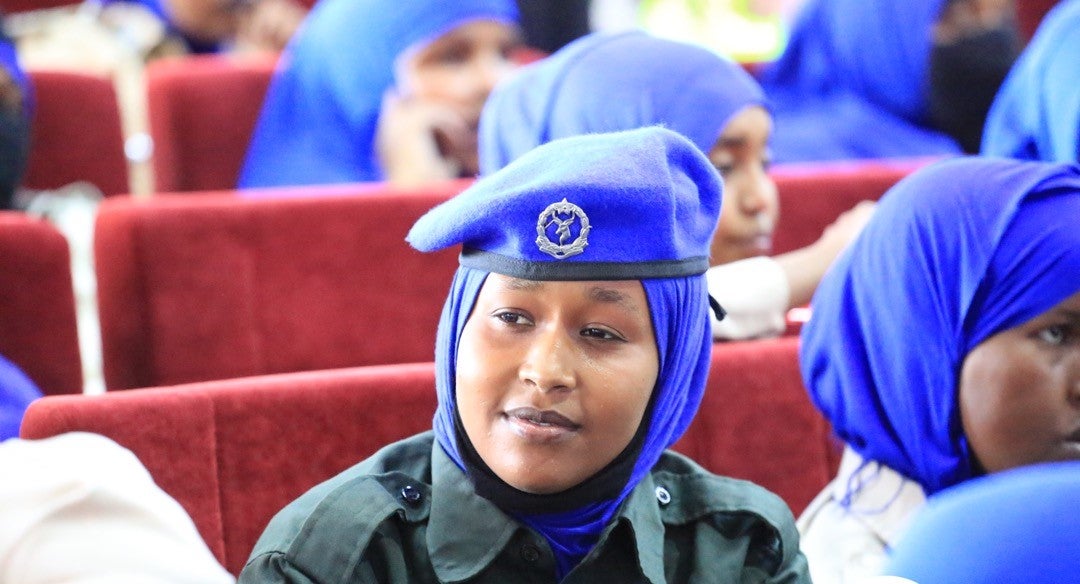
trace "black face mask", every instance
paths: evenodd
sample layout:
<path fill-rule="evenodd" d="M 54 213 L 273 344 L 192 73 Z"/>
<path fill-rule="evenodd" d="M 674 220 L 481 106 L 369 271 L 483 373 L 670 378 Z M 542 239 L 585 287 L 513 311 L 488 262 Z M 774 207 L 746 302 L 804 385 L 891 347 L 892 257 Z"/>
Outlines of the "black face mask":
<path fill-rule="evenodd" d="M 13 197 L 26 169 L 27 160 L 29 151 L 29 119 L 21 112 L 0 106 L 0 209 L 11 209 Z"/>
<path fill-rule="evenodd" d="M 930 121 L 934 127 L 954 137 L 966 152 L 974 153 L 979 150 L 984 122 L 991 104 L 999 88 L 1020 51 L 1020 40 L 1014 25 L 992 29 L 961 38 L 949 44 L 933 46 L 930 58 Z"/>

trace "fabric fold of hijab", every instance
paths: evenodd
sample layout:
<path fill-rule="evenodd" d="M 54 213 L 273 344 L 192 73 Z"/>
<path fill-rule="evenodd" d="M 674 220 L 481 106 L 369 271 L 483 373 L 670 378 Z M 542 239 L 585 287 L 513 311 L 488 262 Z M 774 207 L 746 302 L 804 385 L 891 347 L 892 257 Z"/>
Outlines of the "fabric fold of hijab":
<path fill-rule="evenodd" d="M 1075 221 L 1080 215 L 1080 166 L 973 157 L 953 159 L 927 167 L 898 183 L 881 200 L 873 219 L 847 252 L 840 257 L 823 280 L 812 300 L 813 316 L 802 332 L 801 371 L 813 400 L 843 440 L 865 458 L 886 465 L 921 484 L 928 495 L 972 477 L 978 472 L 959 420 L 957 380 L 966 355 L 986 338 L 1032 319 L 1080 290 L 1080 232 Z"/>
<path fill-rule="evenodd" d="M 374 144 L 383 94 L 394 85 L 395 61 L 405 50 L 430 41 L 464 23 L 481 19 L 517 22 L 517 6 L 510 0 L 459 0 L 452 2 L 417 0 L 396 3 L 385 0 L 322 0 L 315 6 L 282 55 L 269 88 L 240 177 L 240 188 L 266 186 L 378 181 L 383 179 Z"/>
<path fill-rule="evenodd" d="M 949 136 L 927 128 L 931 32 L 946 0 L 808 0 L 796 17 L 787 47 L 779 59 L 763 68 L 759 78 L 774 108 L 776 127 L 773 144 L 775 162 L 863 158 L 921 156 L 958 153 L 960 148 Z"/>
<path fill-rule="evenodd" d="M 1080 161 L 1080 69 L 1076 63 L 1080 53 L 1080 0 L 1065 0 L 1046 15 L 1034 37 L 1013 67 L 997 95 L 987 117 L 981 152 L 987 155 L 1058 162 Z"/>
<path fill-rule="evenodd" d="M 573 42 L 550 57 L 529 66 L 494 89 L 481 116 L 479 132 L 481 174 L 493 173 L 533 148 L 556 139 L 584 134 L 620 131 L 660 124 L 690 139 L 703 152 L 708 153 L 731 117 L 749 105 L 765 105 L 765 98 L 758 84 L 739 66 L 702 47 L 654 37 L 638 30 L 618 33 L 594 33 Z"/>

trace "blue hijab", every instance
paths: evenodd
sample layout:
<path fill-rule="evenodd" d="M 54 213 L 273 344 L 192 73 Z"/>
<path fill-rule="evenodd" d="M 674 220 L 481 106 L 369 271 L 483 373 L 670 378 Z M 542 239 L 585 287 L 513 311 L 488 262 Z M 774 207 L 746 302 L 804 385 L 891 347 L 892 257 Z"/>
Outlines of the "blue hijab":
<path fill-rule="evenodd" d="M 1080 564 L 1080 515 L 1076 508 L 1080 495 L 1080 462 L 1061 462 L 1035 465 L 997 473 L 949 489 L 930 499 L 898 544 L 887 565 L 886 574 L 904 577 L 923 584 L 963 584 L 975 582 L 989 583 L 1070 584 L 1077 582 L 1077 568 Z"/>
<path fill-rule="evenodd" d="M 627 130 L 660 124 L 689 138 L 703 152 L 708 153 L 731 117 L 749 105 L 764 105 L 764 96 L 758 84 L 738 65 L 700 47 L 651 36 L 638 30 L 620 33 L 594 33 L 570 43 L 550 57 L 527 67 L 495 88 L 486 103 L 479 124 L 480 174 L 492 173 L 537 146 L 559 138 L 584 134 Z"/>
<path fill-rule="evenodd" d="M 546 537 L 556 558 L 560 579 L 583 559 L 616 514 L 622 502 L 689 426 L 705 390 L 712 348 L 708 295 L 703 274 L 708 266 L 708 248 L 719 212 L 721 182 L 713 166 L 690 142 L 671 131 L 655 127 L 629 132 L 572 137 L 537 149 L 421 218 L 409 234 L 410 244 L 425 252 L 463 242 L 465 248 L 438 326 L 435 358 L 438 405 L 433 424 L 439 444 L 458 466 L 470 473 L 464 445 L 459 442 L 455 385 L 458 342 L 486 276 L 492 272 L 537 280 L 640 279 L 647 297 L 659 355 L 659 372 L 648 412 L 637 435 L 643 437 L 617 494 L 610 499 L 589 501 L 568 511 L 542 514 L 508 512 Z M 581 206 L 592 225 L 587 244 L 578 255 L 554 261 L 538 249 L 538 211 L 559 198 Z M 553 501 L 566 502 L 558 495 L 528 495 Z"/>
<path fill-rule="evenodd" d="M 795 20 L 787 48 L 778 60 L 763 69 L 760 80 L 774 107 L 776 126 L 773 143 L 774 160 L 778 162 L 933 155 L 959 153 L 959 147 L 951 138 L 924 125 L 928 116 L 929 67 L 931 43 L 930 32 L 947 0 L 808 0 Z"/>
<path fill-rule="evenodd" d="M 1035 35 L 1008 75 L 988 113 L 981 150 L 983 154 L 1059 162 L 1080 161 L 1080 68 L 1076 65 L 1080 54 L 1080 0 L 1064 0 L 1047 14 Z"/>
<path fill-rule="evenodd" d="M 972 157 L 949 160 L 920 170 L 898 183 L 881 199 L 874 217 L 850 249 L 837 260 L 820 284 L 812 300 L 813 316 L 802 331 L 801 371 L 813 401 L 827 417 L 840 437 L 865 459 L 882 463 L 917 482 L 930 494 L 970 478 L 977 472 L 959 420 L 957 380 L 966 355 L 986 338 L 1034 318 L 1080 290 L 1080 166 Z"/>
<path fill-rule="evenodd" d="M 395 60 L 408 48 L 430 41 L 469 20 L 483 19 L 516 22 L 517 14 L 513 0 L 410 0 L 398 3 L 385 0 L 323 0 L 318 2 L 286 49 L 269 88 L 240 177 L 240 188 L 290 185 L 377 181 L 384 179 L 373 143 L 384 93 L 394 85 Z"/>
<path fill-rule="evenodd" d="M 41 397 L 41 392 L 31 380 L 15 365 L 0 355 L 0 441 L 18 436 L 22 418 L 29 404 L 35 399 Z"/>

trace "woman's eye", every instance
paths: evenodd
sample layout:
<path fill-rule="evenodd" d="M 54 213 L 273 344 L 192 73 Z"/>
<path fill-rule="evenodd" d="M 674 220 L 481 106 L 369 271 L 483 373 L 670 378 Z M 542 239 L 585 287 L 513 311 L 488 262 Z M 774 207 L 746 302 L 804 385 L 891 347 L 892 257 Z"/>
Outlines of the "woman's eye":
<path fill-rule="evenodd" d="M 626 340 L 617 334 L 605 329 L 594 327 L 586 328 L 581 331 L 581 336 L 589 337 L 601 340 L 621 341 Z"/>
<path fill-rule="evenodd" d="M 1065 344 L 1069 336 L 1066 327 L 1059 325 L 1052 325 L 1039 330 L 1037 334 L 1040 340 L 1050 345 L 1056 346 L 1060 346 Z"/>
<path fill-rule="evenodd" d="M 526 325 L 531 324 L 531 321 L 521 313 L 513 312 L 500 312 L 493 315 L 499 320 L 506 324 L 515 325 Z"/>

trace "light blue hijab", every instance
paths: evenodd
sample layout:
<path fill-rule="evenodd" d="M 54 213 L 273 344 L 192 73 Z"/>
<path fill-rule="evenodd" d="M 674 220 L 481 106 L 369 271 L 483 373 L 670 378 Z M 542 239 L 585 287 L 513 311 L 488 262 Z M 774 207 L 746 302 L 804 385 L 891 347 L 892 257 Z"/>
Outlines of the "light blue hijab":
<path fill-rule="evenodd" d="M 921 584 L 1016 583 L 1041 584 L 1071 584 L 1077 582 L 1077 569 L 1080 564 L 1080 515 L 1076 509 L 1080 496 L 1080 462 L 1060 462 L 1035 465 L 997 473 L 946 490 L 931 498 L 899 542 L 886 567 L 885 574 L 908 578 Z"/>
<path fill-rule="evenodd" d="M 983 154 L 1034 160 L 1063 162 L 1080 161 L 1080 68 L 1077 64 L 1080 59 L 1080 0 L 1064 0 L 1047 14 L 1035 35 L 1008 75 L 988 113 L 981 150 Z"/>
<path fill-rule="evenodd" d="M 773 142 L 774 161 L 778 162 L 941 155 L 961 152 L 959 146 L 948 136 L 927 127 L 931 31 L 947 0 L 807 0 L 796 18 L 787 48 L 778 60 L 764 68 L 759 78 L 774 108 L 776 123 Z"/>
<path fill-rule="evenodd" d="M 820 284 L 812 300 L 813 316 L 802 331 L 801 371 L 813 401 L 832 424 L 839 436 L 866 460 L 879 462 L 919 483 L 930 494 L 973 477 L 977 471 L 959 420 L 957 380 L 966 355 L 986 338 L 1034 318 L 1080 290 L 1080 166 L 972 157 L 949 160 L 921 169 L 896 185 L 881 199 L 874 216 L 850 249 L 837 260 Z"/>
<path fill-rule="evenodd" d="M 408 48 L 431 40 L 468 21 L 480 19 L 517 22 L 517 11 L 513 0 L 409 0 L 395 3 L 388 0 L 320 0 L 284 52 L 271 83 L 240 175 L 240 188 L 291 185 L 378 181 L 384 179 L 373 143 L 384 93 L 394 84 L 395 59 Z"/>
<path fill-rule="evenodd" d="M 689 138 L 703 152 L 708 153 L 731 117 L 749 105 L 764 105 L 764 96 L 759 86 L 741 67 L 708 50 L 684 43 L 654 37 L 640 31 L 616 33 L 594 33 L 572 42 L 548 58 L 527 67 L 494 89 L 482 113 L 479 130 L 480 174 L 491 174 L 535 147 L 556 139 L 590 133 L 621 131 L 660 124 Z"/>

